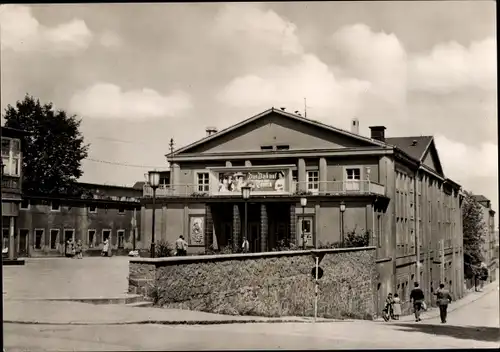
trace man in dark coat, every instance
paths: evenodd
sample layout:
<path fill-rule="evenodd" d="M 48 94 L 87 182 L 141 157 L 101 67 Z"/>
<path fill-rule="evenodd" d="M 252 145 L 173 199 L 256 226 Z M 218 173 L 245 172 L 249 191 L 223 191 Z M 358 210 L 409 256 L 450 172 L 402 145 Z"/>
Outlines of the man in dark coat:
<path fill-rule="evenodd" d="M 446 323 L 448 304 L 451 303 L 452 299 L 450 294 L 443 283 L 441 283 L 438 290 L 434 293 L 437 297 L 437 303 L 439 307 L 440 313 L 441 322 Z"/>

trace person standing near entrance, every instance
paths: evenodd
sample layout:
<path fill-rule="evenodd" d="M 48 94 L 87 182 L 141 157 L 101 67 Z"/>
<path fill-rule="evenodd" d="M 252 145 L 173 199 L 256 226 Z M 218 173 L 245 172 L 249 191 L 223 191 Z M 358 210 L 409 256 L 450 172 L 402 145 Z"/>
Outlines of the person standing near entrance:
<path fill-rule="evenodd" d="M 175 244 L 176 252 L 176 256 L 186 256 L 187 254 L 188 243 L 185 241 L 183 235 L 180 235 L 178 239 L 176 240 Z"/>
<path fill-rule="evenodd" d="M 417 322 L 421 321 L 420 316 L 420 312 L 422 309 L 422 304 L 424 301 L 425 297 L 423 292 L 421 288 L 420 289 L 419 284 L 420 283 L 416 282 L 414 284 L 414 288 L 411 292 L 410 297 L 411 302 L 412 301 L 413 305 L 416 322 Z"/>
<path fill-rule="evenodd" d="M 448 304 L 451 303 L 452 299 L 450 294 L 443 283 L 439 284 L 439 288 L 435 293 L 435 294 L 437 298 L 437 303 L 439 307 L 440 313 L 441 322 L 446 323 Z"/>
<path fill-rule="evenodd" d="M 243 239 L 242 248 L 242 252 L 244 253 L 248 253 L 249 251 L 249 242 L 246 237 Z"/>

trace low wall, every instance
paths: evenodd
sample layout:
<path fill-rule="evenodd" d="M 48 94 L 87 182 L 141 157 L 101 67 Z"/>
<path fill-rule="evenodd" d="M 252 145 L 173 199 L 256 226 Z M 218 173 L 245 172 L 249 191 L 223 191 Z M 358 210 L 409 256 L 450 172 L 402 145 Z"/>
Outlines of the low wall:
<path fill-rule="evenodd" d="M 319 283 L 318 316 L 326 318 L 343 318 L 372 319 L 375 314 L 376 284 L 378 279 L 375 261 L 375 247 L 336 249 L 205 256 L 195 256 L 151 259 L 143 258 L 131 259 L 129 266 L 129 292 L 139 293 L 153 300 L 157 306 L 195 310 L 223 314 L 268 316 L 313 316 L 315 289 L 311 271 L 315 264 L 315 256 L 323 257 L 319 265 L 325 272 Z"/>

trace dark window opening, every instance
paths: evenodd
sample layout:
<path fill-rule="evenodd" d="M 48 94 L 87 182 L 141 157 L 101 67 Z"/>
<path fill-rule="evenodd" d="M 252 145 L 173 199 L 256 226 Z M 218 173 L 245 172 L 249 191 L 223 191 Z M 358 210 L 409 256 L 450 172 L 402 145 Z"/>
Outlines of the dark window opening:
<path fill-rule="evenodd" d="M 273 150 L 273 146 L 262 146 L 260 147 L 262 151 L 271 151 Z"/>
<path fill-rule="evenodd" d="M 123 208 L 119 208 L 118 211 L 119 214 L 125 214 L 125 209 Z"/>
<path fill-rule="evenodd" d="M 277 148 L 277 150 L 288 150 L 290 149 L 289 145 L 278 145 Z"/>
<path fill-rule="evenodd" d="M 51 230 L 50 233 L 50 249 L 57 249 L 57 241 L 59 233 L 59 230 Z"/>
<path fill-rule="evenodd" d="M 110 240 L 111 232 L 110 230 L 103 230 L 102 233 L 103 237 L 102 239 L 103 243 L 106 239 Z"/>
<path fill-rule="evenodd" d="M 52 201 L 51 204 L 51 210 L 54 211 L 59 211 L 60 209 L 60 202 L 56 201 Z"/>
<path fill-rule="evenodd" d="M 30 201 L 25 199 L 26 200 L 22 200 L 20 207 L 22 209 L 26 210 L 30 208 Z"/>
<path fill-rule="evenodd" d="M 94 246 L 94 244 L 96 232 L 95 230 L 88 230 L 88 238 L 89 248 L 93 248 Z"/>
<path fill-rule="evenodd" d="M 43 239 L 44 230 L 35 230 L 35 241 L 34 248 L 38 250 L 42 249 L 42 245 Z"/>
<path fill-rule="evenodd" d="M 118 248 L 124 248 L 124 243 L 125 231 L 123 230 L 119 230 L 117 231 L 118 237 Z"/>
<path fill-rule="evenodd" d="M 91 213 L 96 213 L 97 211 L 97 206 L 93 205 L 91 205 L 88 207 L 88 211 Z"/>

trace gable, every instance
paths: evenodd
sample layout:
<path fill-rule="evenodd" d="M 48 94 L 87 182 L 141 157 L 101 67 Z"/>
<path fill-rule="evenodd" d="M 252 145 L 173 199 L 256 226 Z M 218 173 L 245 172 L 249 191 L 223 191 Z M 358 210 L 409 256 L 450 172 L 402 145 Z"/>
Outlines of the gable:
<path fill-rule="evenodd" d="M 199 144 L 180 151 L 179 155 L 186 153 L 212 153 L 235 152 L 250 152 L 261 151 L 261 146 L 272 147 L 275 151 L 278 146 L 288 146 L 290 150 L 319 149 L 333 149 L 377 145 L 369 140 L 365 140 L 344 134 L 325 127 L 318 126 L 314 122 L 304 121 L 286 116 L 281 113 L 275 111 L 271 111 L 265 115 L 251 122 L 243 124 L 227 133 L 222 134 Z"/>
<path fill-rule="evenodd" d="M 429 146 L 427 151 L 426 152 L 423 156 L 423 164 L 435 171 L 439 174 L 443 175 L 442 165 L 441 165 L 436 147 L 435 146 L 434 141 L 432 141 Z"/>

